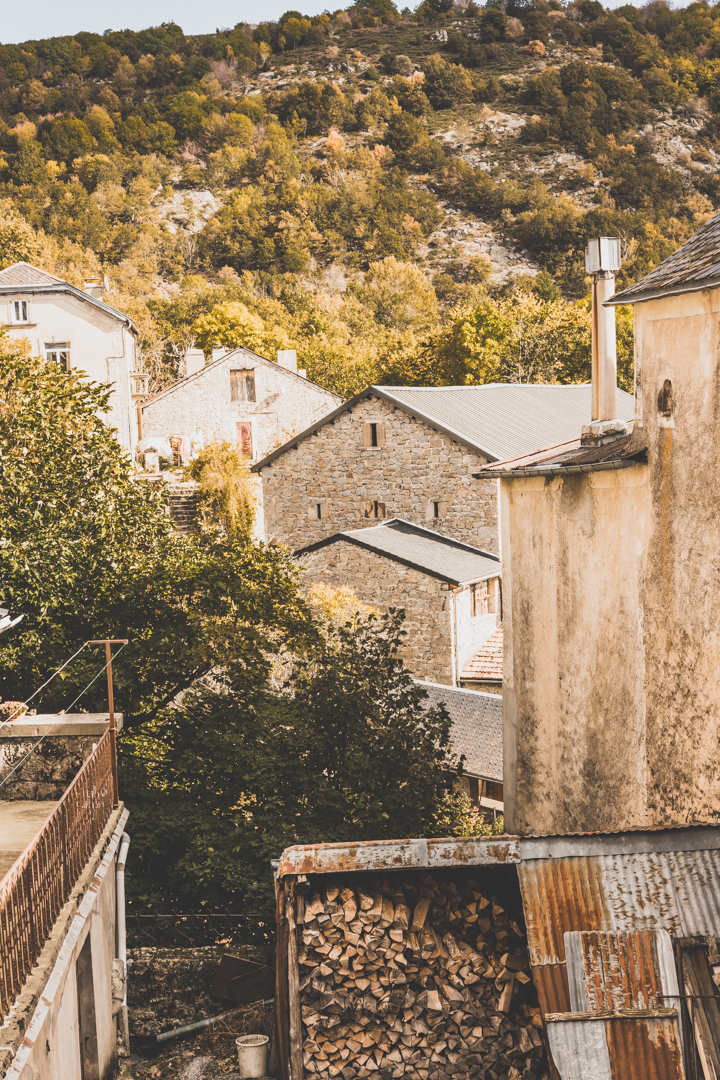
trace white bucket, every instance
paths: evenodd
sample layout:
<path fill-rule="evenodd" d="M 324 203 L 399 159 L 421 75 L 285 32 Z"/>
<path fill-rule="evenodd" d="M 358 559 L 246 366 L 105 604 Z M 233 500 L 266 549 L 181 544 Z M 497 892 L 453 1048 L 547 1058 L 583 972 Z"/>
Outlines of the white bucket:
<path fill-rule="evenodd" d="M 239 1068 L 240 1076 L 244 1078 L 261 1078 L 267 1076 L 268 1037 L 263 1034 L 241 1036 L 235 1041 L 238 1050 Z"/>

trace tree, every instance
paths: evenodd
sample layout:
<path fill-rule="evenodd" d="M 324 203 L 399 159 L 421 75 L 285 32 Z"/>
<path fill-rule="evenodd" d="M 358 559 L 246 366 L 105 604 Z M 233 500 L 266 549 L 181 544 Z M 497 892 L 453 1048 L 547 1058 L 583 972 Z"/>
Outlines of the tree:
<path fill-rule="evenodd" d="M 246 463 L 241 457 L 236 446 L 225 441 L 209 443 L 191 464 L 188 471 L 191 478 L 198 482 L 198 511 L 206 526 L 220 526 L 229 537 L 250 541 L 256 503 L 251 477 Z"/>
<path fill-rule="evenodd" d="M 433 835 L 440 815 L 445 831 L 467 827 L 462 801 L 452 794 L 458 763 L 450 749 L 450 720 L 444 708 L 423 708 L 424 691 L 395 663 L 403 616 L 396 612 L 389 617 L 354 620 L 339 627 L 327 626 L 311 663 L 293 664 L 284 687 L 272 691 L 266 666 L 228 665 L 225 675 L 195 689 L 146 732 L 125 743 L 123 762 L 124 790 L 133 807 L 136 857 L 132 889 L 159 905 L 248 903 L 254 911 L 272 911 L 272 881 L 268 862 L 291 844 Z"/>
<path fill-rule="evenodd" d="M 413 264 L 401 261 L 393 256 L 389 256 L 370 266 L 362 282 L 350 285 L 350 289 L 372 313 L 379 323 L 392 329 L 402 331 L 415 330 L 422 333 L 436 322 L 438 315 L 437 299 L 433 287 L 420 268 Z"/>
<path fill-rule="evenodd" d="M 423 67 L 425 78 L 424 90 L 434 109 L 443 109 L 450 108 L 460 102 L 471 101 L 473 97 L 473 86 L 471 78 L 465 69 L 461 65 L 448 64 L 444 58 L 437 54 L 428 59 Z"/>
<path fill-rule="evenodd" d="M 283 549 L 252 545 L 214 531 L 193 538 L 173 534 L 162 498 L 149 486 L 133 479 L 127 458 L 102 418 L 108 407 L 108 390 L 42 359 L 28 357 L 6 344 L 0 357 L 0 599 L 26 616 L 0 660 L 0 698 L 23 700 L 88 639 L 107 637 L 131 639 L 116 670 L 116 700 L 128 726 L 147 721 L 177 694 L 222 662 L 257 664 L 281 631 L 298 646 L 313 629 L 308 609 L 297 593 L 296 573 Z M 98 656 L 86 649 L 34 705 L 44 711 L 65 708 L 98 671 Z M 81 701 L 85 709 L 104 708 L 104 691 L 100 680 Z"/>

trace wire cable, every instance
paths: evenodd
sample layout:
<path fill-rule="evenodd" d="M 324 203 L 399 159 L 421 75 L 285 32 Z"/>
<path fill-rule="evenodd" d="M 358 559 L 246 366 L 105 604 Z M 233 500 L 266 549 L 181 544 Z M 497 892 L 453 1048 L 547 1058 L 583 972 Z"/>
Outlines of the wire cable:
<path fill-rule="evenodd" d="M 27 752 L 6 776 L 0 780 L 0 789 L 4 786 L 11 777 L 21 766 L 48 735 L 62 722 L 59 720 L 49 728 Z M 68 712 L 107 669 L 115 658 L 116 659 L 126 646 L 124 643 L 117 652 L 99 671 L 62 714 L 56 714 L 60 716 Z"/>
<path fill-rule="evenodd" d="M 49 679 L 38 688 L 26 701 L 19 704 L 18 707 L 12 715 L 0 723 L 0 728 L 3 727 L 12 720 L 44 689 L 52 682 L 54 678 L 70 664 L 87 646 L 89 642 L 85 642 L 66 662 L 51 675 Z"/>

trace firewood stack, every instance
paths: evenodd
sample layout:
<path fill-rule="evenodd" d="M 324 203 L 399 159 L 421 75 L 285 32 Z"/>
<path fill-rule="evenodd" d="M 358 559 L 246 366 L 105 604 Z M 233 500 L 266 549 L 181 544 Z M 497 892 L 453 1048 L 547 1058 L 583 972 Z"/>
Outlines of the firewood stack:
<path fill-rule="evenodd" d="M 543 1043 L 538 1032 L 542 1025 L 530 974 L 521 916 L 507 911 L 497 899 L 483 893 L 476 880 L 448 880 L 424 872 L 407 876 L 357 877 L 347 886 L 328 885 L 320 893 L 311 891 L 299 913 L 302 933 L 299 962 L 303 1031 L 303 1057 L 306 1076 L 365 1078 L 433 1080 L 467 1076 L 507 1080 L 540 1080 L 548 1075 Z"/>

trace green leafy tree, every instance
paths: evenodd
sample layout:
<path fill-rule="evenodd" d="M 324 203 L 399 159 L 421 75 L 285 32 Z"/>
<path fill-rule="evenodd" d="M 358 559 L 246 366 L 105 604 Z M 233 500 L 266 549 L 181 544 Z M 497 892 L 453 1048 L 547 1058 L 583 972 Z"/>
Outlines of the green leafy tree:
<path fill-rule="evenodd" d="M 208 444 L 198 455 L 188 468 L 188 475 L 198 483 L 199 511 L 206 527 L 219 526 L 228 536 L 246 541 L 250 540 L 256 505 L 256 496 L 247 463 L 242 458 L 236 446 L 226 441 L 214 442 Z"/>
<path fill-rule="evenodd" d="M 178 693 L 219 664 L 251 657 L 271 647 L 280 630 L 300 641 L 311 625 L 304 603 L 298 597 L 294 571 L 282 549 L 258 547 L 214 532 L 193 538 L 174 535 L 161 498 L 131 475 L 128 459 L 102 418 L 108 407 L 108 390 L 42 359 L 25 356 L 6 344 L 0 360 L 0 597 L 26 617 L 0 659 L 0 698 L 23 700 L 88 639 L 108 636 L 131 639 L 116 672 L 117 702 L 129 726 L 148 720 Z M 98 671 L 97 657 L 86 649 L 35 705 L 53 711 L 65 707 Z M 103 685 L 97 683 L 83 700 L 85 708 L 104 708 Z"/>
<path fill-rule="evenodd" d="M 424 691 L 396 664 L 402 617 L 396 613 L 381 619 L 353 620 L 340 627 L 328 626 L 310 663 L 292 664 L 284 689 L 271 690 L 269 665 L 229 665 L 224 676 L 189 693 L 180 705 L 168 710 L 161 721 L 124 744 L 123 767 L 124 789 L 133 807 L 136 860 L 133 871 L 133 890 L 157 904 L 249 903 L 254 911 L 272 911 L 273 894 L 269 863 L 289 844 L 434 835 L 440 819 L 445 831 L 467 826 L 467 806 L 452 793 L 458 763 L 450 749 L 450 720 L 444 708 L 423 708 Z"/>

